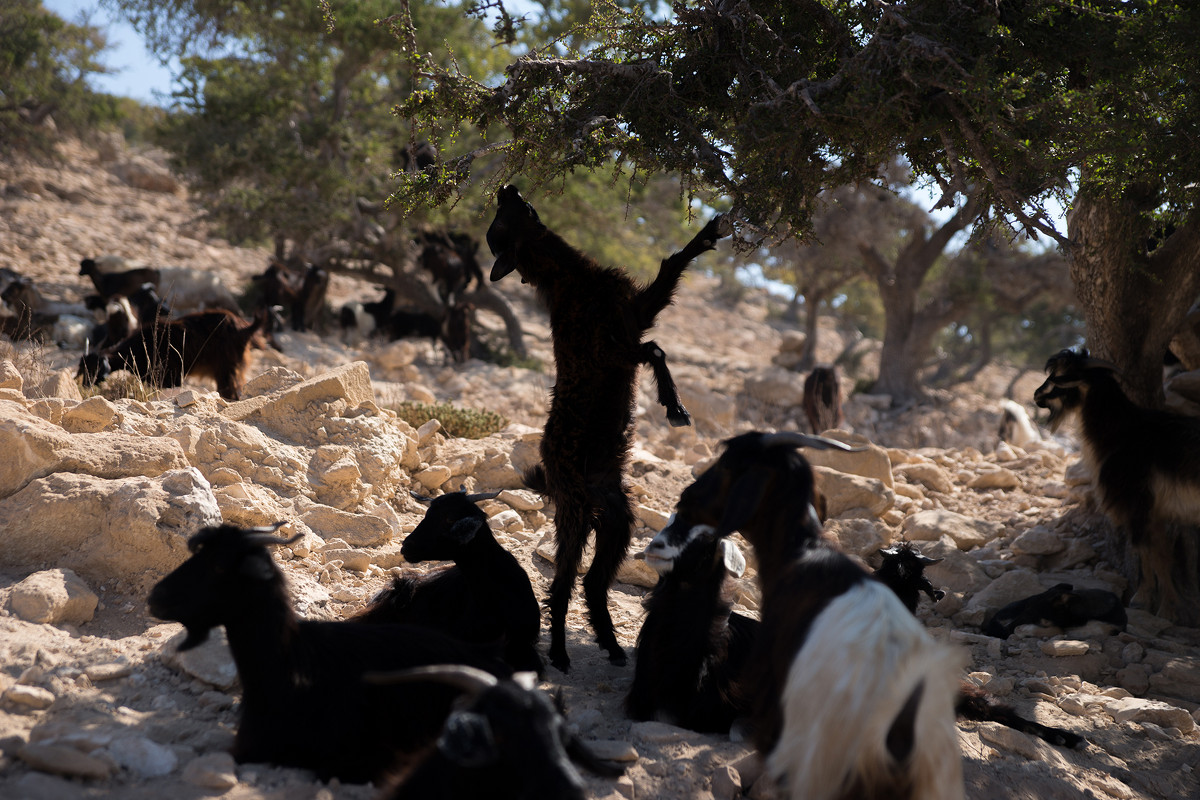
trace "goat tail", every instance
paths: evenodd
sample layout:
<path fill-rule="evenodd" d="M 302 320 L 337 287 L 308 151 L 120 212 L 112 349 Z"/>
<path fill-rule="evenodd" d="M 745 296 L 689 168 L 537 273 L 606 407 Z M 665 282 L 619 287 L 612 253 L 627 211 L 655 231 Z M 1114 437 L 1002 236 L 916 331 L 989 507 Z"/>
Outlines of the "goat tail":
<path fill-rule="evenodd" d="M 937 643 L 885 585 L 869 579 L 837 597 L 820 613 L 792 663 L 781 702 L 785 722 L 779 742 L 766 759 L 769 771 L 790 798 L 812 800 L 907 798 L 914 800 L 963 800 L 964 786 L 953 704 L 964 659 L 959 650 Z"/>
<path fill-rule="evenodd" d="M 522 477 L 525 487 L 533 491 L 543 494 L 547 494 L 547 480 L 544 466 L 541 464 L 537 464 L 525 471 Z"/>

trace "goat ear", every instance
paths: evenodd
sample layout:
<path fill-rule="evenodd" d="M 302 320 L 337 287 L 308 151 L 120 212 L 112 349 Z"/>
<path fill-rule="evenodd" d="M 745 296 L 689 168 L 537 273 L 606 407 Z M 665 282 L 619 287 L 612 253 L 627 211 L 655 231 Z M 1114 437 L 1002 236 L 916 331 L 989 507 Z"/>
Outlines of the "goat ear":
<path fill-rule="evenodd" d="M 468 711 L 456 711 L 449 716 L 437 744 L 438 748 L 451 762 L 463 767 L 474 768 L 488 766 L 498 761 L 498 753 L 490 724 L 484 715 Z"/>
<path fill-rule="evenodd" d="M 480 530 L 485 523 L 485 521 L 475 518 L 469 518 L 456 521 L 450 528 L 447 537 L 457 544 L 464 545 L 470 542 Z"/>
<path fill-rule="evenodd" d="M 752 466 L 734 482 L 727 494 L 728 499 L 724 514 L 716 532 L 717 537 L 725 537 L 744 526 L 751 519 L 766 495 L 768 485 L 772 479 L 773 471 L 763 466 Z"/>
<path fill-rule="evenodd" d="M 269 555 L 265 553 L 250 553 L 244 557 L 239 567 L 239 572 L 243 575 L 259 581 L 269 581 L 275 576 L 275 568 Z"/>
<path fill-rule="evenodd" d="M 498 281 L 516 269 L 517 265 L 517 259 L 515 254 L 511 248 L 497 255 L 489 277 L 492 282 Z"/>
<path fill-rule="evenodd" d="M 740 548 L 734 542 L 729 539 L 722 539 L 719 543 L 722 553 L 724 564 L 727 571 L 735 577 L 741 577 L 745 572 L 747 566 L 745 558 Z"/>

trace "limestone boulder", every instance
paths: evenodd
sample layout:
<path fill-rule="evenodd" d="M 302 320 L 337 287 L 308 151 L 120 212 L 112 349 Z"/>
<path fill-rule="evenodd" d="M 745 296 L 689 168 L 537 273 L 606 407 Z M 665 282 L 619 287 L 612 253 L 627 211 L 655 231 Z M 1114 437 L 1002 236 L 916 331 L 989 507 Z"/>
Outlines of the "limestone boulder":
<path fill-rule="evenodd" d="M 863 436 L 839 431 L 833 431 L 826 434 L 831 438 L 862 449 L 851 452 L 836 450 L 821 450 L 809 448 L 804 450 L 805 458 L 815 467 L 820 466 L 880 481 L 890 489 L 894 486 L 891 463 L 887 449 L 874 444 Z"/>
<path fill-rule="evenodd" d="M 964 551 L 983 545 L 999 536 L 1003 527 L 995 522 L 974 519 L 942 509 L 933 509 L 915 513 L 904 519 L 902 527 L 903 532 L 908 539 L 914 541 L 935 541 L 947 535 Z"/>
<path fill-rule="evenodd" d="M 831 519 L 847 514 L 859 517 L 880 517 L 895 505 L 895 493 L 880 481 L 824 467 L 814 467 L 813 471 L 817 488 L 824 498 L 826 505 L 826 516 Z"/>
<path fill-rule="evenodd" d="M 287 441 L 298 443 L 311 442 L 318 426 L 324 422 L 324 418 L 345 410 L 357 407 L 366 402 L 375 402 L 367 363 L 356 361 L 302 382 L 265 394 L 230 404 L 222 413 L 228 419 L 247 422 L 270 431 Z"/>
<path fill-rule="evenodd" d="M 854 519 L 836 520 L 830 519 L 825 526 L 826 533 L 834 537 L 843 551 L 860 556 L 864 559 L 875 556 L 878 550 L 887 546 L 891 539 L 891 530 L 881 522 L 870 519 Z"/>
<path fill-rule="evenodd" d="M 188 558 L 187 538 L 202 527 L 221 523 L 220 511 L 209 483 L 198 470 L 189 467 L 156 475 L 110 479 L 64 472 L 36 479 L 16 493 L 0 501 L 0 566 L 27 569 L 32 565 L 47 564 L 70 569 L 92 583 L 119 580 L 128 588 L 143 588 Z"/>
<path fill-rule="evenodd" d="M 149 437 L 115 433 L 93 433 L 71 434 L 54 424 L 33 414 L 18 404 L 0 401 L 0 453 L 6 454 L 0 461 L 0 498 L 8 497 L 37 479 L 61 472 L 80 473 L 98 478 L 113 479 L 131 476 L 151 477 L 190 466 L 178 442 L 164 437 Z"/>
<path fill-rule="evenodd" d="M 98 596 L 71 569 L 53 569 L 34 573 L 13 586 L 9 601 L 11 609 L 16 616 L 26 621 L 41 624 L 82 624 L 91 620 L 98 605 Z"/>

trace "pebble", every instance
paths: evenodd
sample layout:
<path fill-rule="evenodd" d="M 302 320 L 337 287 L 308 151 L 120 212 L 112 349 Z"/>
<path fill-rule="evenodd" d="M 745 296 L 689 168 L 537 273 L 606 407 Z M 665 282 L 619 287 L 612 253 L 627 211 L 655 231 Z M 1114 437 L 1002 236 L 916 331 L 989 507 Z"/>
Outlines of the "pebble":
<path fill-rule="evenodd" d="M 182 772 L 182 779 L 190 785 L 221 791 L 230 789 L 237 785 L 236 764 L 232 756 L 227 753 L 211 753 L 196 757 L 187 763 Z"/>
<path fill-rule="evenodd" d="M 1089 650 L 1090 646 L 1087 642 L 1075 640 L 1052 640 L 1040 642 L 1040 649 L 1044 654 L 1056 657 L 1079 656 L 1086 654 Z"/>
<path fill-rule="evenodd" d="M 107 746 L 106 751 L 118 764 L 142 777 L 161 777 L 169 774 L 177 767 L 178 760 L 173 750 L 143 737 L 132 736 L 115 740 Z"/>
<path fill-rule="evenodd" d="M 112 662 L 103 664 L 91 665 L 84 668 L 84 674 L 94 682 L 112 680 L 129 676 L 132 672 L 132 666 L 128 664 L 119 662 Z"/>
<path fill-rule="evenodd" d="M 638 752 L 631 743 L 618 740 L 590 740 L 586 742 L 589 750 L 598 758 L 602 760 L 626 763 L 636 762 L 639 757 Z"/>

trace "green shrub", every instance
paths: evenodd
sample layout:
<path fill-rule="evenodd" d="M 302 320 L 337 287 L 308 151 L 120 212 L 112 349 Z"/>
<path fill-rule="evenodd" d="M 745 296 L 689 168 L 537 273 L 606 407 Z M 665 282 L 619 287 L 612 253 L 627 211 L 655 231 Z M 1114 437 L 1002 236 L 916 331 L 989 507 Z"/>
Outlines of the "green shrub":
<path fill-rule="evenodd" d="M 405 402 L 392 407 L 398 416 L 416 429 L 431 419 L 438 419 L 446 434 L 453 437 L 475 439 L 483 438 L 497 432 L 507 426 L 508 420 L 496 412 L 467 408 L 460 408 L 448 403 L 436 404 L 427 404 L 415 402 Z"/>

